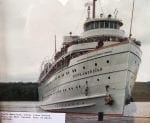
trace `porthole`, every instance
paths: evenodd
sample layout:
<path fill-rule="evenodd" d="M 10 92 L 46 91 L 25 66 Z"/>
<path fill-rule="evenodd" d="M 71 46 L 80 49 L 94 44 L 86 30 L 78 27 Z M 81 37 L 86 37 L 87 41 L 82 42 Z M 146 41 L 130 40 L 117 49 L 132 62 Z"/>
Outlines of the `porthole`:
<path fill-rule="evenodd" d="M 95 63 L 95 66 L 97 66 L 97 63 Z"/>
<path fill-rule="evenodd" d="M 99 81 L 99 78 L 96 80 Z"/>
<path fill-rule="evenodd" d="M 70 72 L 66 72 L 67 76 L 69 73 Z"/>
<path fill-rule="evenodd" d="M 109 63 L 111 61 L 108 60 L 105 62 Z"/>
<path fill-rule="evenodd" d="M 110 76 L 107 78 L 110 79 Z"/>
<path fill-rule="evenodd" d="M 83 69 L 85 69 L 85 66 L 83 66 Z"/>
<path fill-rule="evenodd" d="M 79 84 L 79 89 L 81 87 Z"/>

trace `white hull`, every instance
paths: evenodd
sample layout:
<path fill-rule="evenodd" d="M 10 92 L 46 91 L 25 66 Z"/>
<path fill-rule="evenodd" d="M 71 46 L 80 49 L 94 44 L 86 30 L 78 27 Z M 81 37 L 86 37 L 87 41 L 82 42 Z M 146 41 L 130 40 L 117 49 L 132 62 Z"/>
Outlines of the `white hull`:
<path fill-rule="evenodd" d="M 141 52 L 139 48 L 133 43 L 125 42 L 127 43 L 122 43 L 93 51 L 84 55 L 78 57 L 71 60 L 69 66 L 60 70 L 51 77 L 45 82 L 40 84 L 39 91 L 40 100 L 44 100 L 41 106 L 42 109 L 52 111 L 75 112 L 86 112 L 90 113 L 101 112 L 112 114 L 122 114 L 124 107 L 126 99 L 131 96 L 132 87 L 133 87 L 137 74 L 140 62 Z M 108 93 L 106 90 L 106 85 L 109 85 L 109 94 L 113 97 L 114 103 L 112 106 L 108 105 L 105 105 L 105 97 Z M 88 87 L 88 91 L 86 90 Z"/>

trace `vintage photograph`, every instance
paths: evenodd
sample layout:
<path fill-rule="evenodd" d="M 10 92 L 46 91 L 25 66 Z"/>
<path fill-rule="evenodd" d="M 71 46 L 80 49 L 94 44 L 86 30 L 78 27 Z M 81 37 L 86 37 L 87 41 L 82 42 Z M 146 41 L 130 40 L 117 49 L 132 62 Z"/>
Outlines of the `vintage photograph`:
<path fill-rule="evenodd" d="M 150 93 L 150 71 L 149 66 L 150 60 L 150 56 L 149 52 L 150 48 L 149 40 L 150 24 L 150 0 L 60 0 L 0 0 L 0 88 L 0 108 L 2 123 L 6 120 L 10 121 L 14 118 L 28 118 L 25 120 L 41 118 L 39 122 L 45 122 L 41 120 L 46 119 L 45 123 L 51 119 L 48 113 L 56 114 L 56 116 L 66 119 L 62 122 L 70 123 L 83 122 L 92 123 L 101 122 L 120 123 L 127 121 L 130 123 L 146 123 L 150 122 Z M 11 117 L 11 112 L 27 112 L 30 114 L 18 114 L 14 113 Z M 31 114 L 37 113 L 32 118 Z M 63 121 L 58 119 L 58 122 Z M 50 122 L 56 122 L 55 120 Z"/>

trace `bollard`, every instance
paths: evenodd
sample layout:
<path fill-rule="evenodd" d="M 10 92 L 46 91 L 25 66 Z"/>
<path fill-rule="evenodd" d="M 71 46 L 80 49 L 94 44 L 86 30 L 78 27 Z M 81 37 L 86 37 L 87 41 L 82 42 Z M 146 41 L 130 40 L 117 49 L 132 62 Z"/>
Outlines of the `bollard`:
<path fill-rule="evenodd" d="M 103 121 L 103 114 L 104 116 L 103 112 L 98 112 L 98 121 Z"/>

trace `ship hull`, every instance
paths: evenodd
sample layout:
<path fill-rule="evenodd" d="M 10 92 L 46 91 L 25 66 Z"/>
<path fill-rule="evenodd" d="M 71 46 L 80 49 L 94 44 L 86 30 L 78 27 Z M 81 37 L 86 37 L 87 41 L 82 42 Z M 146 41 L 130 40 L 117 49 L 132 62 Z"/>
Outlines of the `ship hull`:
<path fill-rule="evenodd" d="M 68 67 L 62 69 L 53 75 L 51 78 L 47 79 L 45 83 L 40 85 L 39 90 L 39 96 L 42 101 L 41 108 L 48 111 L 74 112 L 92 113 L 103 112 L 107 114 L 122 114 L 126 101 L 131 97 L 131 93 L 137 74 L 140 62 L 141 52 L 139 48 L 133 43 L 125 42 L 127 43 L 121 43 L 110 46 L 100 49 L 91 52 L 73 59 L 70 62 Z M 106 103 L 106 96 L 110 95 L 113 102 L 112 106 Z"/>

